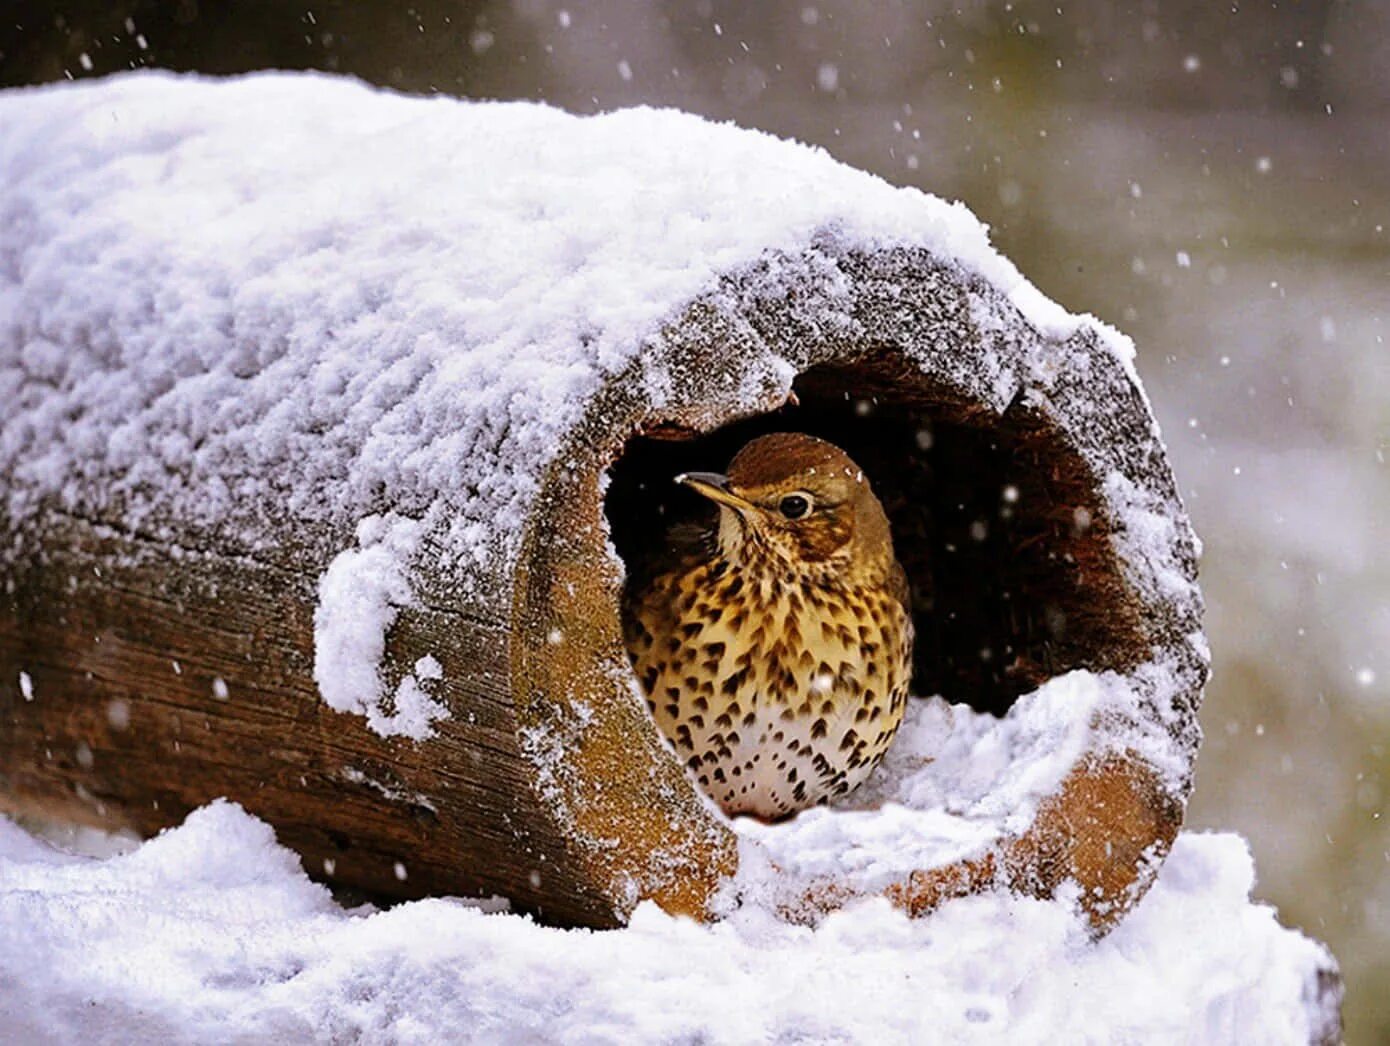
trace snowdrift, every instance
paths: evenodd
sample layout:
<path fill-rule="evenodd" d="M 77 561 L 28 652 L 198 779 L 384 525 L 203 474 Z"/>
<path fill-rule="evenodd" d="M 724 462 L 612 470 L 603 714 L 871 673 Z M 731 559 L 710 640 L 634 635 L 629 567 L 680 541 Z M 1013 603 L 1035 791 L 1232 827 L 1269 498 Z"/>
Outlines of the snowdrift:
<path fill-rule="evenodd" d="M 1073 888 L 1094 929 L 1110 928 L 1151 883 L 1179 828 L 1198 737 L 1195 714 L 1207 668 L 1193 538 L 1124 337 L 1050 304 L 995 252 L 967 210 L 843 167 L 819 151 L 676 113 L 634 110 L 581 119 L 542 106 L 399 97 L 330 78 L 272 75 L 221 82 L 145 74 L 0 97 L 0 706 L 0 807 L 151 834 L 222 795 L 269 822 L 315 876 L 382 894 L 499 894 L 551 921 L 612 927 L 645 901 L 703 918 L 750 906 L 810 920 L 863 894 L 883 894 L 911 913 L 996 884 L 1042 899 Z M 724 822 L 694 791 L 647 716 L 624 657 L 617 607 L 623 572 L 660 532 L 678 471 L 721 467 L 747 437 L 775 429 L 802 429 L 842 444 L 865 468 L 885 503 L 915 594 L 918 701 L 884 771 L 846 804 L 775 826 Z"/>
<path fill-rule="evenodd" d="M 380 911 L 368 906 L 344 909 L 307 877 L 265 824 L 219 802 L 127 855 L 96 861 L 58 852 L 0 818 L 0 1028 L 15 1041 L 300 1042 L 680 1042 L 1047 1043 L 1184 1042 L 1337 1043 L 1339 1025 L 1336 968 L 1323 946 L 1279 925 L 1272 909 L 1248 901 L 1254 872 L 1242 840 L 1230 835 L 1182 835 L 1149 894 L 1116 931 L 1098 944 L 1072 905 L 996 894 L 953 901 L 928 918 L 911 919 L 878 898 L 831 915 L 816 929 L 792 925 L 753 905 L 718 923 L 700 926 L 644 902 L 622 932 L 561 931 L 498 910 L 498 903 L 429 898 Z"/>

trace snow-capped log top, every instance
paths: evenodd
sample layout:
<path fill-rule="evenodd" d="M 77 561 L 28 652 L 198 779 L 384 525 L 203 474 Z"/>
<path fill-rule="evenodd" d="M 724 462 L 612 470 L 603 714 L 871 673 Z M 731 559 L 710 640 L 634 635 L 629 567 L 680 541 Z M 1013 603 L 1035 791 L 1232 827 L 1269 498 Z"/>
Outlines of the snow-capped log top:
<path fill-rule="evenodd" d="M 276 563 L 316 579 L 312 689 L 364 735 L 352 743 L 395 773 L 380 798 L 424 794 L 460 846 L 519 807 L 544 810 L 553 834 L 517 840 L 488 888 L 543 907 L 556 881 L 583 881 L 564 917 L 611 923 L 645 897 L 707 914 L 738 863 L 736 892 L 787 909 L 806 891 L 894 891 L 913 908 L 955 883 L 1001 882 L 1044 896 L 1075 876 L 1106 919 L 1140 894 L 1177 829 L 1198 737 L 1195 712 L 1206 669 L 1193 537 L 1123 336 L 1049 303 L 989 246 L 985 230 L 964 208 L 842 166 L 821 151 L 682 114 L 639 109 L 579 118 L 542 106 L 403 97 L 334 78 L 275 74 L 225 81 L 146 74 L 0 95 L 0 568 L 42 551 L 45 519 L 73 518 L 172 553 L 188 547 Z M 904 419 L 933 413 L 1014 449 L 1022 550 L 984 544 L 1007 573 L 1016 554 L 1027 570 L 990 590 L 998 620 L 1029 619 L 1017 702 L 1004 720 L 934 705 L 918 708 L 906 731 L 922 748 L 897 751 L 859 806 L 736 834 L 697 798 L 636 697 L 617 625 L 623 549 L 602 498 L 628 480 L 636 434 L 705 434 L 787 404 L 794 385 L 822 418 L 842 396 L 897 398 Z M 428 767 L 470 755 L 491 787 L 505 755 L 532 767 L 527 789 L 480 788 L 451 808 Z M 483 638 L 468 656 L 397 617 L 412 605 L 458 609 Z M 923 429 L 870 472 L 876 486 L 922 472 Z M 967 661 L 1019 654 L 954 635 Z M 939 591 L 968 617 L 984 599 L 960 584 Z M 325 779 L 379 780 L 356 765 L 324 767 Z M 929 528 L 909 484 L 899 491 L 911 522 Z M 900 557 L 924 541 L 893 520 Z M 221 691 L 257 692 L 253 666 Z M 400 736 L 442 747 L 409 759 Z M 556 863 L 529 877 L 535 852 Z"/>
<path fill-rule="evenodd" d="M 170 517 L 207 526 L 249 550 L 279 543 L 284 517 L 348 527 L 383 506 L 415 517 L 435 508 L 449 519 L 454 553 L 482 559 L 512 552 L 542 471 L 600 383 L 660 340 L 661 329 L 722 277 L 778 252 L 803 259 L 816 243 L 920 246 L 996 287 L 1040 330 L 1069 335 L 1080 323 L 1046 301 L 988 246 L 985 230 L 966 209 L 843 166 L 821 151 L 671 111 L 636 109 L 582 119 L 545 106 L 408 98 L 321 76 L 261 75 L 229 82 L 147 73 L 90 84 L 11 92 L 0 103 L 0 400 L 0 463 L 13 520 L 36 498 L 159 534 Z M 746 405 L 785 391 L 795 368 L 768 357 L 738 360 Z M 647 377 L 653 406 L 678 395 L 656 358 Z"/>

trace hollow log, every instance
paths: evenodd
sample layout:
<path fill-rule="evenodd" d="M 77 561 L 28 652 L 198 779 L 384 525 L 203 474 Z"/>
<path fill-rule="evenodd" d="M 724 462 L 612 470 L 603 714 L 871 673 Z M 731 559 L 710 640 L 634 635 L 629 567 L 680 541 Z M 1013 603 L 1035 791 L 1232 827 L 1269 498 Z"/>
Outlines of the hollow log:
<path fill-rule="evenodd" d="M 0 809 L 152 834 L 220 795 L 268 820 L 318 878 L 378 895 L 499 894 L 555 923 L 618 926 L 640 900 L 706 918 L 737 892 L 750 845 L 697 794 L 647 716 L 624 652 L 618 610 L 624 570 L 653 552 L 679 496 L 669 479 L 686 468 L 719 468 L 753 434 L 798 429 L 838 442 L 863 466 L 884 503 L 914 589 L 916 689 L 1001 717 L 1041 685 L 1078 669 L 1122 681 L 1129 702 L 1091 717 L 1084 749 L 1023 826 L 1008 822 L 968 855 L 905 873 L 883 890 L 914 913 L 959 893 L 1000 885 L 1044 897 L 1074 881 L 1097 928 L 1106 928 L 1144 892 L 1180 824 L 1197 743 L 1196 712 L 1207 670 L 1194 540 L 1124 338 L 1052 307 L 997 255 L 964 209 L 856 173 L 809 149 L 677 114 L 636 111 L 582 119 L 537 106 L 408 99 L 316 77 L 262 76 L 221 83 L 138 75 L 0 98 L 0 397 Z M 790 915 L 806 917 L 864 891 L 833 876 L 787 881 Z"/>

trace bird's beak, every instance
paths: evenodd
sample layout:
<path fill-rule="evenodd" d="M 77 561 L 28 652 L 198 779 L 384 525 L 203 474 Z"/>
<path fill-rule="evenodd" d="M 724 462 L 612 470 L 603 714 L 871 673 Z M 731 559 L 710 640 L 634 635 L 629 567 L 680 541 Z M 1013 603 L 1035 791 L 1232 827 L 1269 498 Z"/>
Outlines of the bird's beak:
<path fill-rule="evenodd" d="M 750 509 L 752 505 L 729 490 L 729 479 L 724 475 L 715 473 L 697 472 L 681 473 L 675 477 L 675 482 L 688 487 L 698 493 L 718 503 L 740 511 Z"/>

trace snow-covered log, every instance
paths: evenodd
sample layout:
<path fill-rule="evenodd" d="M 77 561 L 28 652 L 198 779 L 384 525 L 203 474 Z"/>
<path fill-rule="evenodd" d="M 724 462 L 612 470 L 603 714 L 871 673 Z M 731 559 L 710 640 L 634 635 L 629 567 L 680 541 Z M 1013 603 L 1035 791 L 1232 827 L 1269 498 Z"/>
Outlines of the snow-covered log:
<path fill-rule="evenodd" d="M 1146 889 L 1177 830 L 1190 784 L 1205 663 L 1193 538 L 1124 337 L 1050 304 L 992 249 L 966 209 L 881 182 L 805 147 L 675 113 L 634 110 L 581 119 L 545 107 L 404 98 L 321 77 L 263 76 L 228 82 L 143 75 L 0 97 L 0 807 L 152 833 L 220 795 L 269 820 L 315 876 L 384 894 L 499 893 L 556 921 L 613 926 L 643 898 L 702 917 L 757 894 L 802 918 L 861 893 L 885 892 L 912 911 L 995 884 L 1043 897 L 1074 881 L 1097 928 L 1107 927 Z M 774 826 L 726 822 L 699 798 L 648 718 L 625 659 L 617 606 L 623 573 L 661 532 L 678 471 L 720 468 L 752 433 L 803 429 L 841 444 L 864 466 L 885 504 L 916 593 L 916 692 L 908 722 L 880 774 L 845 804 Z"/>

